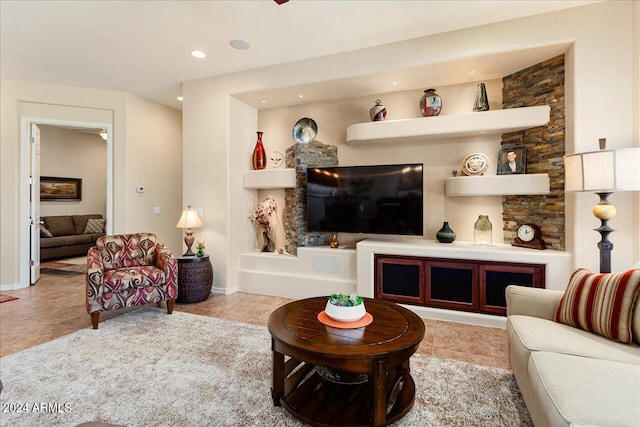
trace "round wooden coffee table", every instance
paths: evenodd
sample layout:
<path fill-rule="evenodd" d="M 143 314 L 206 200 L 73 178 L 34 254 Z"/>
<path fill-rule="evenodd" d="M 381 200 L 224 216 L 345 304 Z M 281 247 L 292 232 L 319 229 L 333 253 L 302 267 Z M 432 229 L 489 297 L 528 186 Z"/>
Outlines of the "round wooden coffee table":
<path fill-rule="evenodd" d="M 393 303 L 364 298 L 365 308 L 373 317 L 373 322 L 367 326 L 355 329 L 342 329 L 328 326 L 318 320 L 317 315 L 325 309 L 327 296 L 294 301 L 277 309 L 269 317 L 268 328 L 272 337 L 273 365 L 272 396 L 274 405 L 283 407 L 294 416 L 307 423 L 316 426 L 384 426 L 399 420 L 412 408 L 415 394 L 415 385 L 409 371 L 409 359 L 415 352 L 424 336 L 425 329 L 423 321 L 414 313 Z"/>

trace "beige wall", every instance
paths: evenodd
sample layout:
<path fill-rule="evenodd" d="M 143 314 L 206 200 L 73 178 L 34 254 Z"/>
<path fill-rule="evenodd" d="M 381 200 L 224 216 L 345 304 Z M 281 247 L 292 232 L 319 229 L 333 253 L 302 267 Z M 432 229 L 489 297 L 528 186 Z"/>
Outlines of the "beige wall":
<path fill-rule="evenodd" d="M 69 200 L 40 200 L 40 216 L 87 214 L 97 214 L 106 215 L 106 182 L 107 144 L 99 135 L 86 133 L 47 125 L 40 125 L 41 134 L 40 165 L 40 176 L 75 178 L 82 178 L 82 197 L 81 201 Z"/>
<path fill-rule="evenodd" d="M 567 152 L 592 150 L 598 138 L 607 137 L 612 148 L 638 144 L 638 134 L 633 128 L 632 112 L 637 111 L 631 90 L 634 86 L 632 61 L 633 55 L 633 1 L 600 2 L 591 5 L 361 50 L 183 83 L 184 98 L 183 123 L 184 164 L 191 168 L 211 171 L 196 184 L 186 183 L 183 188 L 185 199 L 207 211 L 216 210 L 222 212 L 207 222 L 200 232 L 206 238 L 215 236 L 217 245 L 213 250 L 217 287 L 236 288 L 236 271 L 225 269 L 241 252 L 255 249 L 248 242 L 242 247 L 235 242 L 237 232 L 251 226 L 246 217 L 245 195 L 257 197 L 256 192 L 241 188 L 241 171 L 248 169 L 246 159 L 254 144 L 258 121 L 247 115 L 234 117 L 235 107 L 228 101 L 231 94 L 280 87 L 326 81 L 431 63 L 435 64 L 481 55 L 520 50 L 569 41 L 573 43 L 566 53 L 567 65 Z M 567 196 L 567 249 L 573 256 L 574 265 L 598 270 L 597 234 L 591 230 L 599 225 L 590 212 L 596 195 L 579 194 Z M 618 215 L 611 225 L 621 231 L 610 236 L 614 242 L 613 270 L 627 268 L 639 255 L 639 238 L 632 231 L 640 211 L 632 195 L 620 193 L 611 198 L 619 206 Z M 239 139 L 231 129 L 243 128 L 247 135 Z M 363 163 L 369 162 L 368 153 L 358 160 Z M 606 105 L 606 111 L 593 106 Z M 321 133 L 319 140 L 328 139 Z"/>
<path fill-rule="evenodd" d="M 633 26 L 632 34 L 633 46 L 632 62 L 633 60 L 633 124 L 632 143 L 629 145 L 640 146 L 640 1 L 633 4 L 632 18 Z M 635 209 L 635 218 L 632 216 L 634 224 L 631 236 L 638 242 L 640 242 L 640 191 L 633 195 L 632 205 L 632 209 Z M 640 262 L 640 247 L 636 247 L 635 251 L 635 259 Z"/>
<path fill-rule="evenodd" d="M 125 191 L 127 203 L 127 224 L 124 232 L 152 232 L 176 254 L 181 255 L 182 230 L 175 227 L 182 210 L 182 148 L 181 139 L 182 129 L 180 112 L 132 95 L 127 95 L 127 160 L 126 164 L 127 186 Z M 144 186 L 146 190 L 143 194 L 136 191 L 136 186 Z M 153 214 L 154 206 L 160 208 L 160 215 Z"/>
<path fill-rule="evenodd" d="M 119 233 L 142 228 L 149 230 L 157 227 L 159 238 L 176 252 L 180 250 L 180 231 L 174 228 L 178 213 L 172 212 L 181 205 L 182 194 L 169 185 L 168 190 L 155 185 L 146 194 L 147 200 L 167 207 L 159 217 L 153 218 L 153 212 L 135 205 L 132 201 L 141 175 L 146 183 L 159 182 L 164 186 L 168 181 L 181 183 L 182 171 L 181 158 L 173 147 L 181 147 L 181 112 L 139 99 L 121 92 L 99 90 L 3 79 L 0 83 L 0 191 L 2 197 L 0 212 L 0 290 L 28 286 L 22 261 L 28 252 L 28 233 L 24 227 L 28 212 L 27 188 L 21 176 L 23 165 L 26 161 L 21 143 L 23 137 L 21 123 L 22 118 L 42 119 L 47 123 L 56 120 L 107 124 L 112 128 L 113 182 L 113 210 L 106 214 L 112 218 L 113 232 Z M 143 150 L 134 148 L 141 140 L 148 149 Z M 148 165 L 157 161 L 163 166 L 157 169 Z M 171 152 L 161 151 L 161 147 L 172 147 Z"/>

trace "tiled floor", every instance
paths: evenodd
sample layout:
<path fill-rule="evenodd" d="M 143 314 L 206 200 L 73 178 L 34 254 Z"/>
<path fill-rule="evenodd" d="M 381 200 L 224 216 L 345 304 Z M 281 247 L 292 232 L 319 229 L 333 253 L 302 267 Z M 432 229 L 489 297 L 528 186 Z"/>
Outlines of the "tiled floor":
<path fill-rule="evenodd" d="M 37 284 L 25 289 L 2 292 L 20 299 L 0 304 L 0 356 L 8 355 L 90 326 L 90 318 L 85 309 L 85 279 L 82 274 L 65 273 L 58 275 L 42 275 Z M 506 332 L 500 329 L 425 319 L 426 333 L 418 353 L 483 365 L 509 369 Z M 284 298 L 259 295 L 238 292 L 230 295 L 212 295 L 205 301 L 193 304 L 176 304 L 175 310 L 265 326 L 269 315 L 277 307 L 292 300 Z M 120 315 L 123 311 L 101 313 L 101 321 Z"/>

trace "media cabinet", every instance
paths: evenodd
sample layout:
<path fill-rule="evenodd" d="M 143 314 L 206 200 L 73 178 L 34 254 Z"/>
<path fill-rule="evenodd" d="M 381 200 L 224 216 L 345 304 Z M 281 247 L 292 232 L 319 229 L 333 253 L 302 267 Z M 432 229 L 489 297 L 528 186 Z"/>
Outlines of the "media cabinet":
<path fill-rule="evenodd" d="M 493 326 L 504 327 L 506 310 L 504 290 L 510 283 L 523 286 L 565 290 L 571 271 L 571 255 L 565 252 L 549 250 L 537 250 L 513 247 L 507 244 L 497 244 L 490 246 L 476 246 L 471 242 L 456 242 L 445 244 L 436 241 L 411 239 L 391 241 L 368 239 L 358 243 L 356 248 L 357 266 L 357 293 L 362 296 L 378 298 L 396 302 L 410 309 L 423 317 Z"/>
<path fill-rule="evenodd" d="M 512 263 L 447 259 L 424 257 L 389 255 L 375 255 L 375 269 L 374 274 L 375 298 L 401 303 L 430 307 L 459 310 L 491 314 L 506 315 L 505 288 L 510 285 L 544 288 L 544 277 L 545 265 L 539 264 Z"/>

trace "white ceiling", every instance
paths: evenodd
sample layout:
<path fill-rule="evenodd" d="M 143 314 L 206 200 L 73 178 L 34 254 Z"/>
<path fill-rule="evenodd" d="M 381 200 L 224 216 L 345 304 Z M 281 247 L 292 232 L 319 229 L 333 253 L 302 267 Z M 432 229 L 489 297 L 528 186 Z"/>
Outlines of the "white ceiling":
<path fill-rule="evenodd" d="M 0 0 L 0 76 L 4 78 L 128 92 L 178 109 L 182 106 L 176 98 L 181 92 L 181 83 L 185 81 L 369 47 L 474 26 L 589 4 L 595 1 L 555 0 L 400 1 L 294 0 L 279 6 L 273 0 L 197 1 L 58 1 L 28 1 Z M 235 50 L 228 45 L 231 39 L 244 39 L 252 46 L 247 50 Z M 198 61 L 188 53 L 195 49 L 205 51 L 208 56 Z M 254 102 L 266 94 L 254 94 L 250 97 Z"/>

